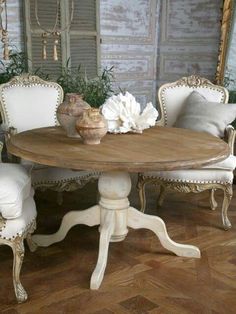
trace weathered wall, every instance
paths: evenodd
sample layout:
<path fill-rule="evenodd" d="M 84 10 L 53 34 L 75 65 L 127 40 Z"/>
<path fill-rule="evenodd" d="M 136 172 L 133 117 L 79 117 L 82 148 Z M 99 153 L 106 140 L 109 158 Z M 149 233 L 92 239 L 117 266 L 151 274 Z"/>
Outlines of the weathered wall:
<path fill-rule="evenodd" d="M 102 65 L 109 67 L 113 65 L 117 84 L 123 90 L 127 90 L 134 94 L 139 99 L 142 104 L 146 104 L 149 101 L 155 101 L 156 91 L 156 71 L 157 51 L 160 5 L 160 0 L 118 0 L 114 1 L 106 0 L 102 0 L 100 10 L 102 46 L 101 47 L 101 57 Z"/>
<path fill-rule="evenodd" d="M 132 0 L 128 1 L 122 0 L 111 1 L 107 0 L 101 0 L 102 64 L 106 66 L 114 65 L 115 69 L 117 84 L 138 96 L 142 103 L 149 101 L 155 102 L 156 92 L 156 87 L 166 82 L 171 82 L 185 75 L 198 74 L 213 80 L 215 75 L 218 53 L 222 0 Z"/>
<path fill-rule="evenodd" d="M 13 48 L 19 50 L 20 52 L 23 48 L 23 32 L 22 17 L 21 13 L 22 7 L 22 1 L 18 0 L 7 0 L 7 4 L 8 22 L 9 42 L 9 43 Z M 0 41 L 0 50 L 2 50 L 2 44 Z M 3 25 L 5 25 L 5 20 L 3 20 Z"/>
<path fill-rule="evenodd" d="M 7 0 L 8 25 L 9 39 L 9 45 L 15 50 L 23 51 L 23 28 L 21 15 L 22 11 L 22 1 L 18 0 Z M 3 46 L 1 40 L 0 42 L 0 60 L 4 63 L 6 62 L 2 60 L 2 50 Z M 0 141 L 4 142 L 4 133 L 0 127 Z M 6 159 L 6 152 L 4 148 L 2 155 L 2 159 Z M 5 19 L 3 19 L 3 27 L 5 27 Z M 0 72 L 3 67 L 4 67 L 1 63 L 0 68 Z"/>
<path fill-rule="evenodd" d="M 136 95 L 142 104 L 151 101 L 155 102 L 156 94 L 156 87 L 164 82 L 173 81 L 184 75 L 197 74 L 213 79 L 215 74 L 218 53 L 222 0 L 105 0 L 100 0 L 100 19 L 102 43 L 101 48 L 101 60 L 102 66 L 115 66 L 116 86 L 120 86 L 123 90 L 127 90 Z M 20 14 L 22 0 L 8 0 L 9 14 L 9 31 L 12 43 L 18 47 L 22 47 L 23 29 Z"/>
<path fill-rule="evenodd" d="M 187 74 L 198 74 L 213 80 L 216 71 L 220 34 L 220 23 L 222 12 L 222 0 L 163 0 L 161 11 L 161 33 L 158 47 L 159 55 L 158 69 L 157 74 L 158 84 L 168 81 L 173 81 Z"/>

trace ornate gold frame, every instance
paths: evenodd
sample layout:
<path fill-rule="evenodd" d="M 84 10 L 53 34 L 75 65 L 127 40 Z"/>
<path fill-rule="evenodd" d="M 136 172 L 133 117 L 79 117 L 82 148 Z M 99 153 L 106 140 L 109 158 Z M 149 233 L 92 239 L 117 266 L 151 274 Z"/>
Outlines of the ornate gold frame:
<path fill-rule="evenodd" d="M 230 31 L 234 5 L 234 0 L 224 0 L 223 9 L 222 21 L 221 28 L 221 33 L 219 49 L 218 61 L 215 80 L 216 84 L 223 85 L 225 70 L 225 66 L 227 53 L 228 43 Z"/>

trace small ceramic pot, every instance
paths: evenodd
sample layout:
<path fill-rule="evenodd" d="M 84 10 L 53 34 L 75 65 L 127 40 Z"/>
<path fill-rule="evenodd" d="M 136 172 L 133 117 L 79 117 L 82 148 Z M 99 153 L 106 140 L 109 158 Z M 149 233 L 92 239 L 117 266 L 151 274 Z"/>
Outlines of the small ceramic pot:
<path fill-rule="evenodd" d="M 75 127 L 75 123 L 79 116 L 80 117 L 85 109 L 89 109 L 90 105 L 81 98 L 83 97 L 79 94 L 73 93 L 70 93 L 66 94 L 64 102 L 59 105 L 57 109 L 57 118 L 60 124 L 65 130 L 67 134 L 68 137 L 79 137 L 79 135 L 76 130 Z"/>
<path fill-rule="evenodd" d="M 105 118 L 100 114 L 99 109 L 92 108 L 84 111 L 82 115 L 76 122 L 76 129 L 80 135 L 83 139 L 84 144 L 100 144 L 101 139 L 107 132 L 107 122 Z"/>

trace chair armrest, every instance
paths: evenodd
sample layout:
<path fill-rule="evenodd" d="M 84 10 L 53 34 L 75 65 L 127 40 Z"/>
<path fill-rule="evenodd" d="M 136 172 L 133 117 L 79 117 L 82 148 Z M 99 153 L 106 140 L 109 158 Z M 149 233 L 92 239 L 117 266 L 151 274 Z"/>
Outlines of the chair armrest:
<path fill-rule="evenodd" d="M 6 143 L 10 140 L 11 136 L 15 135 L 16 133 L 17 135 L 17 129 L 13 127 L 9 127 L 8 130 L 6 127 L 4 130 L 5 135 L 5 139 Z M 16 163 L 20 163 L 20 158 L 16 156 L 13 155 L 7 151 L 7 154 L 9 162 Z"/>
<path fill-rule="evenodd" d="M 3 130 L 6 143 L 10 138 L 11 136 L 17 134 L 17 129 L 13 127 L 10 127 L 6 126 L 3 122 L 1 125 L 1 129 Z"/>
<path fill-rule="evenodd" d="M 230 126 L 227 126 L 226 131 L 227 141 L 230 148 L 230 152 L 233 156 L 234 154 L 234 144 L 236 135 L 236 131 L 232 125 L 228 125 Z"/>
<path fill-rule="evenodd" d="M 9 127 L 6 131 L 5 129 L 5 134 L 7 139 L 8 139 L 13 135 L 17 134 L 17 129 L 13 127 Z"/>
<path fill-rule="evenodd" d="M 157 122 L 156 120 L 155 126 L 159 126 L 164 127 L 163 121 L 162 120 L 158 120 Z"/>

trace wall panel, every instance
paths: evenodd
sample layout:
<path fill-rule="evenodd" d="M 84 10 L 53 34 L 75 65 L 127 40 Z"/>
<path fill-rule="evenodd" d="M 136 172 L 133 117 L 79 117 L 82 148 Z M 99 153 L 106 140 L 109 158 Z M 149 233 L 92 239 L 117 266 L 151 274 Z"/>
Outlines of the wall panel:
<path fill-rule="evenodd" d="M 129 91 L 134 94 L 143 105 L 149 101 L 156 102 L 156 66 L 157 54 L 158 28 L 160 0 L 129 0 L 131 1 L 121 0 L 112 1 L 106 0 L 101 0 L 100 4 L 101 36 L 102 40 L 101 53 L 102 66 L 107 67 L 114 66 L 114 71 L 116 82 L 115 86 Z"/>
<path fill-rule="evenodd" d="M 182 76 L 186 75 L 197 74 L 208 78 L 214 80 L 216 69 L 220 36 L 220 27 L 222 0 L 165 0 L 161 2 L 161 23 L 160 27 L 161 33 L 158 48 L 158 53 L 160 56 L 159 62 L 160 66 L 157 74 L 158 86 L 165 82 L 170 82 L 176 80 Z"/>
<path fill-rule="evenodd" d="M 22 51 L 24 45 L 23 42 L 23 33 L 22 12 L 22 1 L 16 0 L 7 0 L 7 4 L 8 22 L 9 44 L 14 50 Z M 0 52 L 2 51 L 2 47 L 3 47 L 1 40 L 0 42 Z M 5 21 L 4 18 L 3 19 L 3 25 L 5 25 Z M 3 16 L 5 18 L 5 14 L 3 10 Z M 0 55 L 0 59 L 2 59 L 2 55 Z"/>
<path fill-rule="evenodd" d="M 100 0 L 101 52 L 101 67 L 115 65 L 116 90 L 119 86 L 124 90 L 128 90 L 135 95 L 144 104 L 149 101 L 155 102 L 157 86 L 165 82 L 173 81 L 184 75 L 199 74 L 213 80 L 216 69 L 220 32 L 220 27 L 222 0 L 106 0 Z M 19 49 L 23 49 L 23 29 L 21 13 L 22 0 L 8 0 L 10 41 Z"/>

